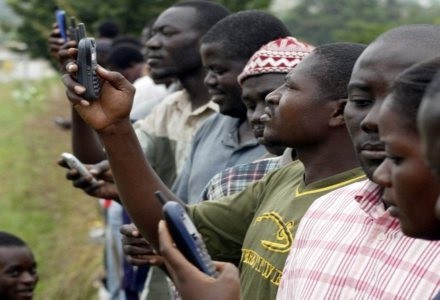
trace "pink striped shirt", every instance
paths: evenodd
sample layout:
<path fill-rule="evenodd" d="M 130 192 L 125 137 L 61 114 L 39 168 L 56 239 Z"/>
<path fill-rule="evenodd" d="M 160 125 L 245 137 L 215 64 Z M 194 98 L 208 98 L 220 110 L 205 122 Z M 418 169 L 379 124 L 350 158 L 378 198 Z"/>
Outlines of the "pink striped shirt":
<path fill-rule="evenodd" d="M 292 299 L 432 299 L 440 289 L 440 241 L 433 242 L 406 237 L 401 233 L 398 221 L 385 210 L 381 200 L 381 189 L 371 181 L 361 181 L 332 192 L 315 201 L 302 219 L 296 235 L 295 242 L 287 259 L 277 296 L 277 300 Z"/>

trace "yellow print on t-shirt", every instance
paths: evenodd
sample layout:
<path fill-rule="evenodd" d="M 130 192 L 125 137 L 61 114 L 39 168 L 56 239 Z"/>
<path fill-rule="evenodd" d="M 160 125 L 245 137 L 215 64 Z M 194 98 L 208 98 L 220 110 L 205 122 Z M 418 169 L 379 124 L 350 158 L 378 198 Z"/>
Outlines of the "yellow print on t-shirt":
<path fill-rule="evenodd" d="M 261 274 L 265 278 L 271 280 L 269 281 L 278 286 L 280 282 L 282 274 L 282 270 L 278 269 L 254 251 L 249 249 L 242 249 L 242 253 L 241 262 L 248 265 L 253 269 Z"/>
<path fill-rule="evenodd" d="M 290 251 L 293 242 L 292 229 L 294 226 L 294 221 L 287 222 L 287 223 L 283 221 L 282 217 L 276 212 L 271 212 L 265 213 L 258 217 L 257 217 L 254 226 L 257 222 L 261 222 L 264 220 L 269 220 L 275 224 L 278 229 L 276 233 L 276 241 L 260 240 L 263 247 L 271 251 L 283 253 Z"/>

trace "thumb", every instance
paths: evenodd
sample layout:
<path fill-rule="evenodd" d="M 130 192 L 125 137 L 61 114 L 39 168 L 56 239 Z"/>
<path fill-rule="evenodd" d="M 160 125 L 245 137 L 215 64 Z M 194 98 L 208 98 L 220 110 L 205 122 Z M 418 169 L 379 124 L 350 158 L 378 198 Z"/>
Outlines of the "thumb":
<path fill-rule="evenodd" d="M 109 165 L 108 160 L 104 160 L 96 164 L 91 167 L 90 172 L 94 175 L 98 175 L 107 171 L 108 169 L 109 171 Z"/>
<path fill-rule="evenodd" d="M 110 71 L 99 65 L 98 64 L 97 70 L 96 68 L 97 73 L 103 80 L 107 81 L 111 85 L 118 90 L 126 90 L 130 88 L 131 86 L 130 82 L 121 74 L 117 72 L 111 71 Z"/>

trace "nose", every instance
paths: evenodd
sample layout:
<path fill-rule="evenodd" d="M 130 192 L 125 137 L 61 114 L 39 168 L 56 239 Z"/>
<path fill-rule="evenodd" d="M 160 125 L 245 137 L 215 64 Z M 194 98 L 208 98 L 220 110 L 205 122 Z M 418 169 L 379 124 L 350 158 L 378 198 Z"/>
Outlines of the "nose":
<path fill-rule="evenodd" d="M 263 113 L 264 113 L 265 107 L 265 101 L 258 101 L 253 111 L 250 111 L 250 115 L 249 119 L 251 123 L 255 125 L 260 124 L 261 124 L 260 118 Z"/>
<path fill-rule="evenodd" d="M 214 87 L 217 83 L 217 79 L 213 72 L 208 70 L 204 79 L 204 84 L 209 87 Z"/>
<path fill-rule="evenodd" d="M 160 48 L 161 44 L 160 37 L 159 39 L 158 34 L 154 34 L 146 41 L 145 46 L 146 48 L 150 50 L 154 50 Z"/>
<path fill-rule="evenodd" d="M 373 181 L 383 187 L 387 188 L 391 187 L 391 163 L 390 161 L 387 157 L 377 168 L 374 172 L 373 175 Z"/>
<path fill-rule="evenodd" d="M 382 101 L 380 101 L 376 100 L 373 106 L 361 122 L 361 127 L 365 132 L 372 133 L 377 133 L 378 131 L 378 116 Z"/>
<path fill-rule="evenodd" d="M 21 273 L 20 277 L 20 281 L 24 284 L 31 285 L 31 284 L 35 284 L 38 280 L 38 276 L 36 273 L 29 271 L 25 271 Z"/>

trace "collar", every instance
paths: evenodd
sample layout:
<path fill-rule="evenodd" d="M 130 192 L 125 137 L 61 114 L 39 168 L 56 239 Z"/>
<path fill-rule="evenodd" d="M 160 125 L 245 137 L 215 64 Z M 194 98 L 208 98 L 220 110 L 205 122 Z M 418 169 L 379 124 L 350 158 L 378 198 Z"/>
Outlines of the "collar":
<path fill-rule="evenodd" d="M 391 227 L 398 226 L 399 222 L 396 218 L 392 217 L 389 213 L 385 208 L 383 202 L 381 201 L 383 192 L 383 188 L 370 180 L 367 180 L 356 195 L 355 194 L 355 199 L 358 203 L 361 209 L 368 215 L 372 218 L 376 220 L 381 220 L 386 223 L 388 223 Z"/>
<path fill-rule="evenodd" d="M 259 146 L 258 140 L 255 137 L 243 142 L 239 142 L 239 128 L 241 124 L 240 119 L 227 116 L 223 116 L 225 117 L 224 127 L 225 126 L 224 136 L 221 142 L 226 146 L 234 148 L 235 150 L 239 150 L 243 148 Z"/>

